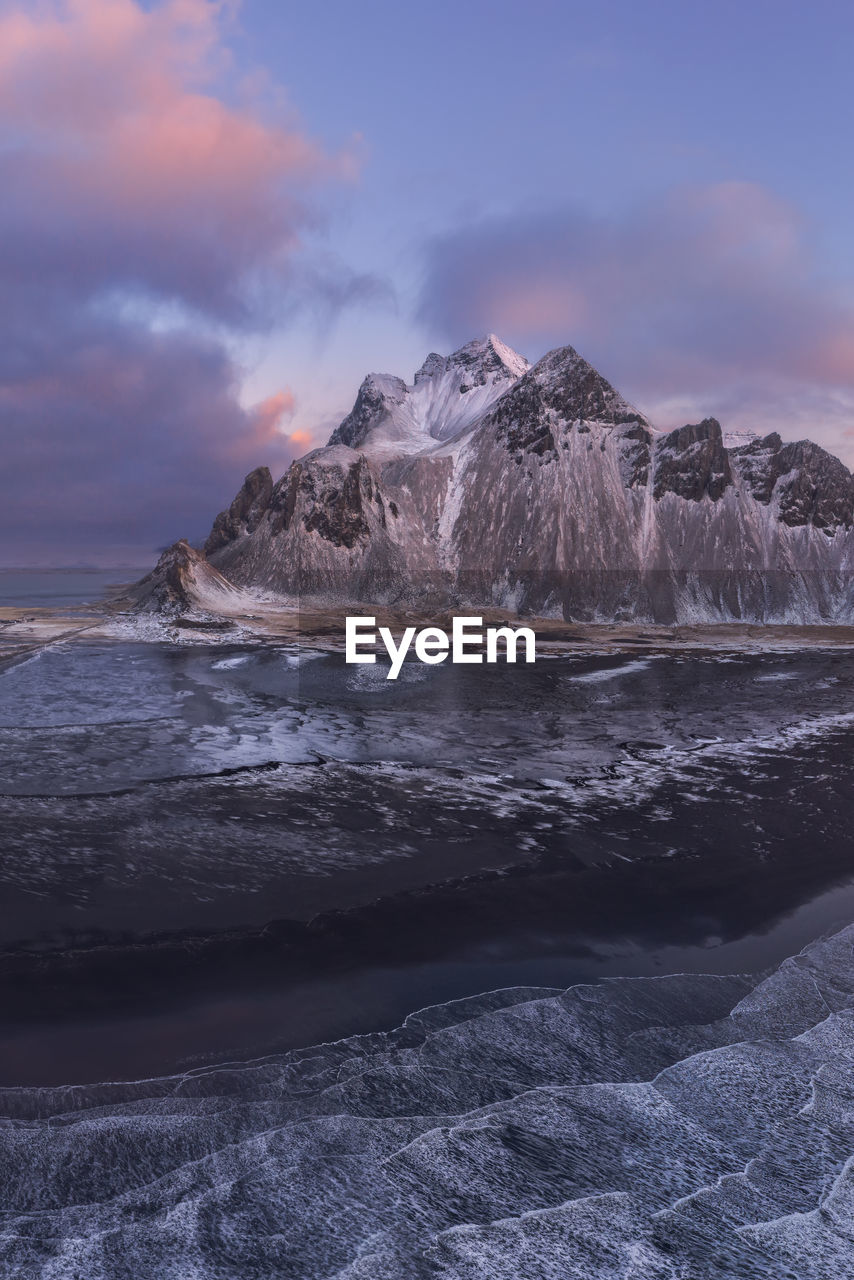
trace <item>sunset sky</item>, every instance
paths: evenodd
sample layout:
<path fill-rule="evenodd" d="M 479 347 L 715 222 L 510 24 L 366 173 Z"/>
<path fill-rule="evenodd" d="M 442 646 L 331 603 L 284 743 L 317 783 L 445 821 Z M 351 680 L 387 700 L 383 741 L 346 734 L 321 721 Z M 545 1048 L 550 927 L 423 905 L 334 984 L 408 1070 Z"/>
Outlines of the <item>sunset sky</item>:
<path fill-rule="evenodd" d="M 854 8 L 841 3 L 529 0 L 526 5 L 468 0 L 421 5 L 363 0 L 138 3 L 134 0 L 0 1 L 0 564 L 143 563 L 178 536 L 200 538 L 250 468 L 264 461 L 280 474 L 291 458 L 326 440 L 370 369 L 410 376 L 427 355 L 492 330 L 533 360 L 555 345 L 572 343 L 661 427 L 712 413 L 730 427 L 812 436 L 854 466 L 854 176 L 850 156 Z"/>

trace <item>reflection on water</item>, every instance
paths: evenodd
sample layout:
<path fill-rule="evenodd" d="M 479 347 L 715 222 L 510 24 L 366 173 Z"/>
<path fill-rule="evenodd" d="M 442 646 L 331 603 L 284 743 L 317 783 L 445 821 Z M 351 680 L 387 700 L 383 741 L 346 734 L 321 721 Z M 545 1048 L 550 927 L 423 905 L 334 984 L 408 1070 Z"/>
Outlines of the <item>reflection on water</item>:
<path fill-rule="evenodd" d="M 548 953 L 529 955 L 496 944 L 430 963 L 367 967 L 284 983 L 244 983 L 237 989 L 206 991 L 186 1003 L 114 1012 L 106 1017 L 83 1016 L 74 1022 L 38 1022 L 1 1031 L 0 1086 L 23 1082 L 44 1085 L 105 1079 L 120 1080 L 159 1075 L 183 1068 L 279 1052 L 389 1028 L 401 1023 L 412 1011 L 484 992 L 519 986 L 563 988 L 604 978 L 651 976 L 676 973 L 760 973 L 854 920 L 854 881 L 848 881 L 784 915 L 768 929 L 726 941 L 709 934 L 688 945 L 644 943 L 642 939 L 603 940 L 594 933 L 574 937 L 574 952 L 566 954 L 567 938 L 551 938 Z"/>

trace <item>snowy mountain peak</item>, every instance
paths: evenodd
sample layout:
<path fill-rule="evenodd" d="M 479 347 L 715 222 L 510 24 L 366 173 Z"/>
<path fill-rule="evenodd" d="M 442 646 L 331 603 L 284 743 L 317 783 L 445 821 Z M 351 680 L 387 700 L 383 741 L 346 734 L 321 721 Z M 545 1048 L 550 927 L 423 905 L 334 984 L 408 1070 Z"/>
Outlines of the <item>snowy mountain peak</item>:
<path fill-rule="evenodd" d="M 329 444 L 341 444 L 370 453 L 417 452 L 436 448 L 463 435 L 529 367 L 528 361 L 493 335 L 469 342 L 447 357 L 431 352 L 409 386 L 400 378 L 390 375 L 370 374 L 362 384 L 353 409 L 331 436 Z"/>
<path fill-rule="evenodd" d="M 524 374 L 530 366 L 528 360 L 505 344 L 492 333 L 483 338 L 470 341 L 446 358 L 432 351 L 414 377 L 414 387 L 427 379 L 439 377 L 454 369 L 466 371 L 468 376 L 464 381 L 463 391 L 497 378 L 513 381 Z"/>
<path fill-rule="evenodd" d="M 242 602 L 240 592 L 197 550 L 181 539 L 164 551 L 154 569 L 132 588 L 130 594 L 137 610 L 144 612 L 157 612 L 171 614 L 210 610 L 215 612 L 227 609 L 229 605 L 239 606 Z"/>
<path fill-rule="evenodd" d="M 476 372 L 477 377 L 493 375 L 509 376 L 514 380 L 524 374 L 530 366 L 528 360 L 505 344 L 492 333 L 483 338 L 471 341 L 460 348 L 447 359 L 449 364 Z"/>
<path fill-rule="evenodd" d="M 376 398 L 386 400 L 392 403 L 401 403 L 407 392 L 407 386 L 403 379 L 396 376 L 387 374 L 372 373 L 367 375 L 363 382 L 362 386 L 367 394 L 371 394 Z"/>
<path fill-rule="evenodd" d="M 414 374 L 414 385 L 417 386 L 420 382 L 437 376 L 441 376 L 446 370 L 449 358 L 432 351 L 427 357 L 420 369 Z"/>
<path fill-rule="evenodd" d="M 333 433 L 329 440 L 328 445 L 343 444 L 355 448 L 360 446 L 374 426 L 405 401 L 409 390 L 403 380 L 392 375 L 380 374 L 368 374 L 361 384 L 352 410 Z"/>

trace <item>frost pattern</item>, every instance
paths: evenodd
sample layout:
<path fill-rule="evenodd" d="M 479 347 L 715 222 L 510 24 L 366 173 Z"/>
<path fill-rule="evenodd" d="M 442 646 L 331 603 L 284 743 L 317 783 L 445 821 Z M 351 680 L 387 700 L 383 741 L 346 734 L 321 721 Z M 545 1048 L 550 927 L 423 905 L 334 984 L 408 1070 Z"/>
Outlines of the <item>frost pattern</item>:
<path fill-rule="evenodd" d="M 732 1280 L 734 1276 L 837 1280 L 854 1275 L 852 1224 L 854 1189 L 854 925 L 786 961 L 769 976 L 688 976 L 610 980 L 565 990 L 509 989 L 422 1010 L 395 1030 L 258 1060 L 132 1083 L 2 1092 L 0 1150 L 5 1197 L 0 1239 L 0 1268 L 22 1279 L 181 1278 L 331 1280 L 541 1280 Z"/>

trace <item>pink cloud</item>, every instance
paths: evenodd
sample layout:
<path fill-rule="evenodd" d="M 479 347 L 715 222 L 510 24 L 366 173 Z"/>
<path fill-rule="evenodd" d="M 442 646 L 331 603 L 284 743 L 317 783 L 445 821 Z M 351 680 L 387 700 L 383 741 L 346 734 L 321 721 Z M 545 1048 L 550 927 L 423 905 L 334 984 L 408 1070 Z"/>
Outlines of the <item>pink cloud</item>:
<path fill-rule="evenodd" d="M 275 117 L 266 101 L 236 106 L 215 92 L 228 58 L 222 35 L 224 5 L 201 0 L 169 0 L 148 12 L 133 0 L 71 0 L 31 13 L 16 9 L 0 17 L 0 126 L 12 207 L 0 223 L 16 222 L 26 210 L 34 219 L 33 234 L 58 269 L 64 263 L 76 286 L 112 284 L 149 288 L 207 310 L 230 314 L 244 307 L 252 273 L 272 268 L 284 271 L 306 228 L 316 221 L 307 197 L 320 184 L 353 176 L 354 156 L 330 155 L 277 106 Z"/>
<path fill-rule="evenodd" d="M 290 388 L 284 388 L 272 394 L 254 407 L 253 414 L 256 424 L 256 431 L 259 439 L 267 439 L 279 430 L 283 419 L 290 416 L 294 413 L 296 406 L 295 398 Z"/>
<path fill-rule="evenodd" d="M 283 423 L 296 412 L 296 400 L 290 388 L 285 387 L 262 400 L 249 410 L 250 431 L 234 440 L 231 454 L 237 460 L 244 461 L 251 456 L 257 464 L 265 464 L 274 469 L 293 455 L 292 436 L 283 431 Z"/>
<path fill-rule="evenodd" d="M 566 332 L 575 332 L 588 320 L 590 308 L 582 292 L 571 287 L 564 281 L 535 279 L 529 282 L 521 281 L 511 290 L 503 289 L 500 281 L 495 282 L 494 295 L 488 306 L 495 319 L 494 329 L 509 333 L 542 331 L 544 327 L 562 328 Z"/>
<path fill-rule="evenodd" d="M 292 446 L 305 450 L 314 443 L 314 436 L 312 432 L 304 429 L 299 429 L 289 434 L 288 439 Z"/>

